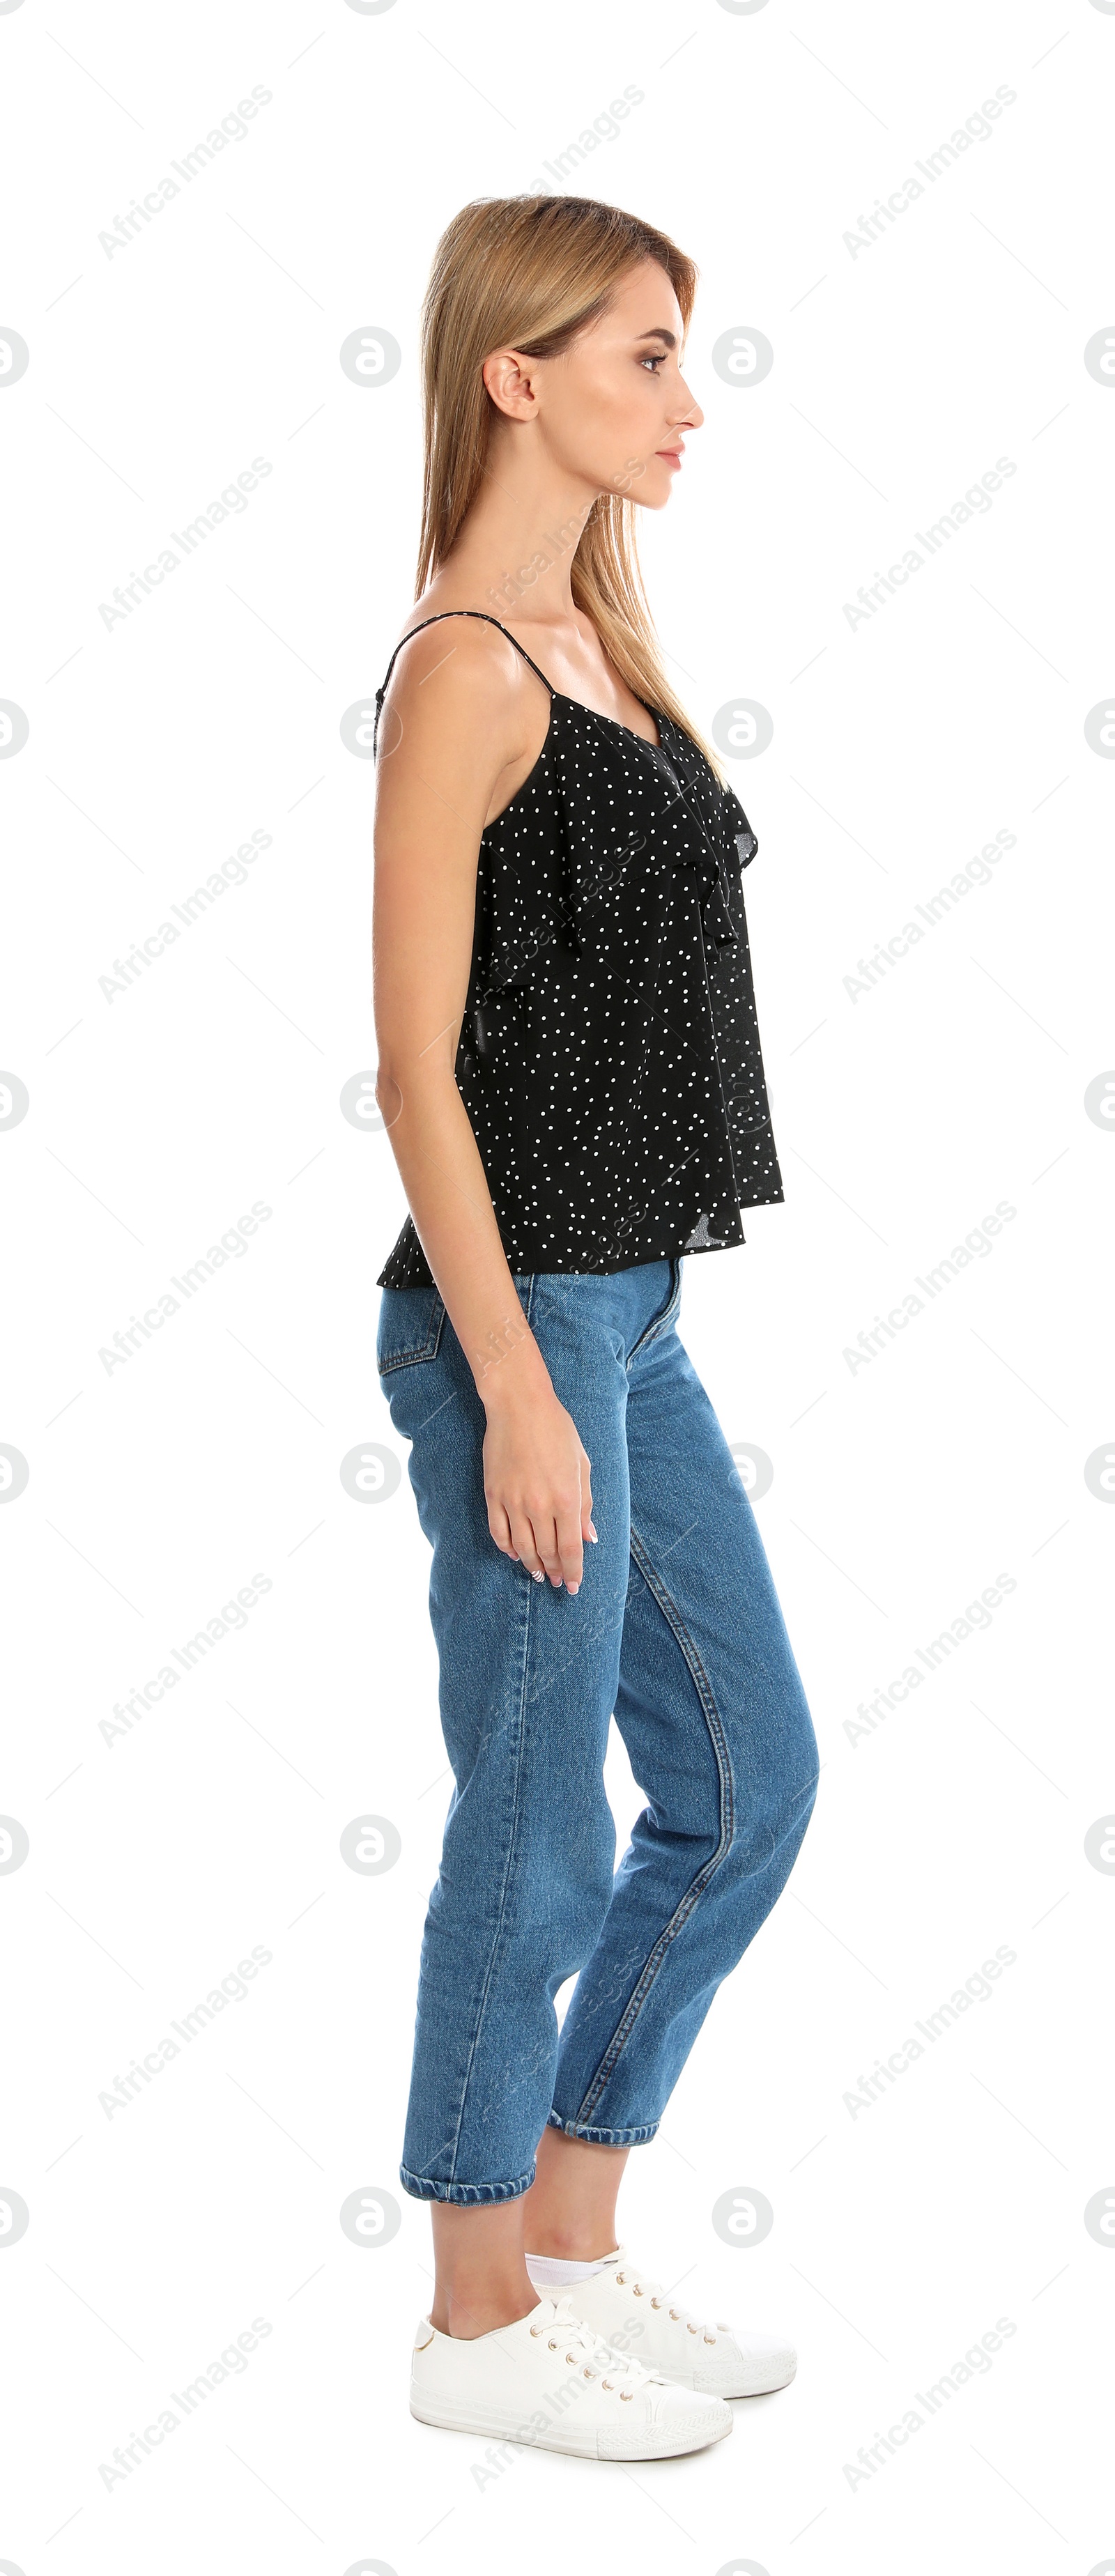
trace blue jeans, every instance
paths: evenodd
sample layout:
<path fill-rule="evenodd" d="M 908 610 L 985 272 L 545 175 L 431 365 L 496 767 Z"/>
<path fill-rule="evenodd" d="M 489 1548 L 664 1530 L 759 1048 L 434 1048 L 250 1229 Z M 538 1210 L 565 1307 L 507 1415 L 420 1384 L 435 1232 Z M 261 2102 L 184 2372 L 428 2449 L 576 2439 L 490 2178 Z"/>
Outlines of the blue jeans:
<path fill-rule="evenodd" d="M 440 1714 L 455 1782 L 424 1938 L 401 2182 L 414 2197 L 478 2206 L 520 2196 L 534 2180 L 536 2144 L 547 2123 L 586 2140 L 624 2147 L 651 2139 L 713 1997 L 782 1892 L 814 1804 L 819 1764 L 813 1726 L 751 1505 L 708 1397 L 675 1332 L 682 1264 L 663 1260 L 612 1273 L 517 1276 L 514 1284 L 561 1401 L 572 1415 L 591 1462 L 596 1545 L 588 1544 L 579 1595 L 538 1583 L 491 1540 L 483 1487 L 484 1405 L 436 1289 L 383 1290 L 377 1359 L 395 1430 L 411 1443 L 410 1476 L 433 1555 L 429 1606 L 440 1660 Z M 613 1711 L 646 1803 L 616 1874 L 614 1827 L 601 1772 Z M 578 1978 L 559 2037 L 553 1998 L 572 1973 Z"/>

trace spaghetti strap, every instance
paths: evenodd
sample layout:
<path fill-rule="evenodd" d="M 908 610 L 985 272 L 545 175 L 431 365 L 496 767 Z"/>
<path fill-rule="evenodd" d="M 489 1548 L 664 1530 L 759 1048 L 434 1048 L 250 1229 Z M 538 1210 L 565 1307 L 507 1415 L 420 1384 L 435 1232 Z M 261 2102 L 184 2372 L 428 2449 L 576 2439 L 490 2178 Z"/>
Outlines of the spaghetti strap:
<path fill-rule="evenodd" d="M 462 616 L 476 617 L 497 627 L 505 636 L 547 689 L 552 700 L 556 693 L 544 674 L 502 622 L 484 612 L 459 609 L 451 611 L 440 612 L 409 630 L 396 646 L 392 654 L 383 684 L 376 692 L 376 713 L 373 731 L 373 753 L 375 752 L 379 718 L 383 700 L 397 656 L 404 644 L 420 631 L 449 617 Z"/>

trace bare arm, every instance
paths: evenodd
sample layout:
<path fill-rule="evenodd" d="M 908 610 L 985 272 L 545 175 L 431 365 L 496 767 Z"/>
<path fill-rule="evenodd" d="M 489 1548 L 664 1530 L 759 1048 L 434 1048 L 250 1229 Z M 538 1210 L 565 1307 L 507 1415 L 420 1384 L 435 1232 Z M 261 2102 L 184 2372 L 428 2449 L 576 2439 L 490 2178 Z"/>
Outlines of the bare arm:
<path fill-rule="evenodd" d="M 505 640 L 462 619 L 432 627 L 404 647 L 381 715 L 375 836 L 374 989 L 379 1061 L 377 1093 L 420 1242 L 486 1409 L 484 1465 L 489 1527 L 495 1544 L 537 1576 L 576 1591 L 582 1575 L 582 1541 L 592 1533 L 590 1466 L 571 1417 L 559 1401 L 515 1291 L 478 1148 L 453 1074 L 472 957 L 479 839 L 504 773 L 521 764 L 538 719 L 540 687 Z"/>

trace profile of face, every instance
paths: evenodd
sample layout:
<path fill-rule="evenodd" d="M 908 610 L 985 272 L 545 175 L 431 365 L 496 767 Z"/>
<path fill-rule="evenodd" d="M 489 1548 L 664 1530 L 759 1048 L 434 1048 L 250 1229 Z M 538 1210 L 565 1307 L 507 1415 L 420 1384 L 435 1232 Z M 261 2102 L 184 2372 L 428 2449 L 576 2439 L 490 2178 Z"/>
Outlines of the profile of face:
<path fill-rule="evenodd" d="M 507 346 L 490 354 L 482 369 L 485 385 L 500 415 L 495 438 L 521 456 L 527 440 L 539 470 L 583 486 L 587 498 L 605 490 L 624 494 L 648 509 L 663 508 L 683 458 L 685 434 L 701 426 L 704 416 L 679 371 L 684 322 L 666 270 L 649 257 L 623 275 L 603 313 L 559 356 L 539 360 Z"/>

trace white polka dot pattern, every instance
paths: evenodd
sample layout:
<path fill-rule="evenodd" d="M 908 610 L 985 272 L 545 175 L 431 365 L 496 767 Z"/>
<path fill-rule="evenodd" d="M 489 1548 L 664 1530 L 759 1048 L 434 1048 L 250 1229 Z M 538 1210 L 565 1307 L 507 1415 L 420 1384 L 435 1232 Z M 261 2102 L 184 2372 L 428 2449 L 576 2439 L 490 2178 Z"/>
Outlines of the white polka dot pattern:
<path fill-rule="evenodd" d="M 765 1086 L 740 871 L 758 847 L 746 815 L 688 735 L 658 710 L 659 748 L 625 726 L 551 690 L 551 723 L 535 768 L 480 841 L 471 975 L 456 1068 L 512 1271 L 601 1271 L 743 1243 L 740 1208 L 784 1198 Z M 413 1222 L 409 1217 L 376 1284 L 398 1288 L 432 1282 Z"/>

